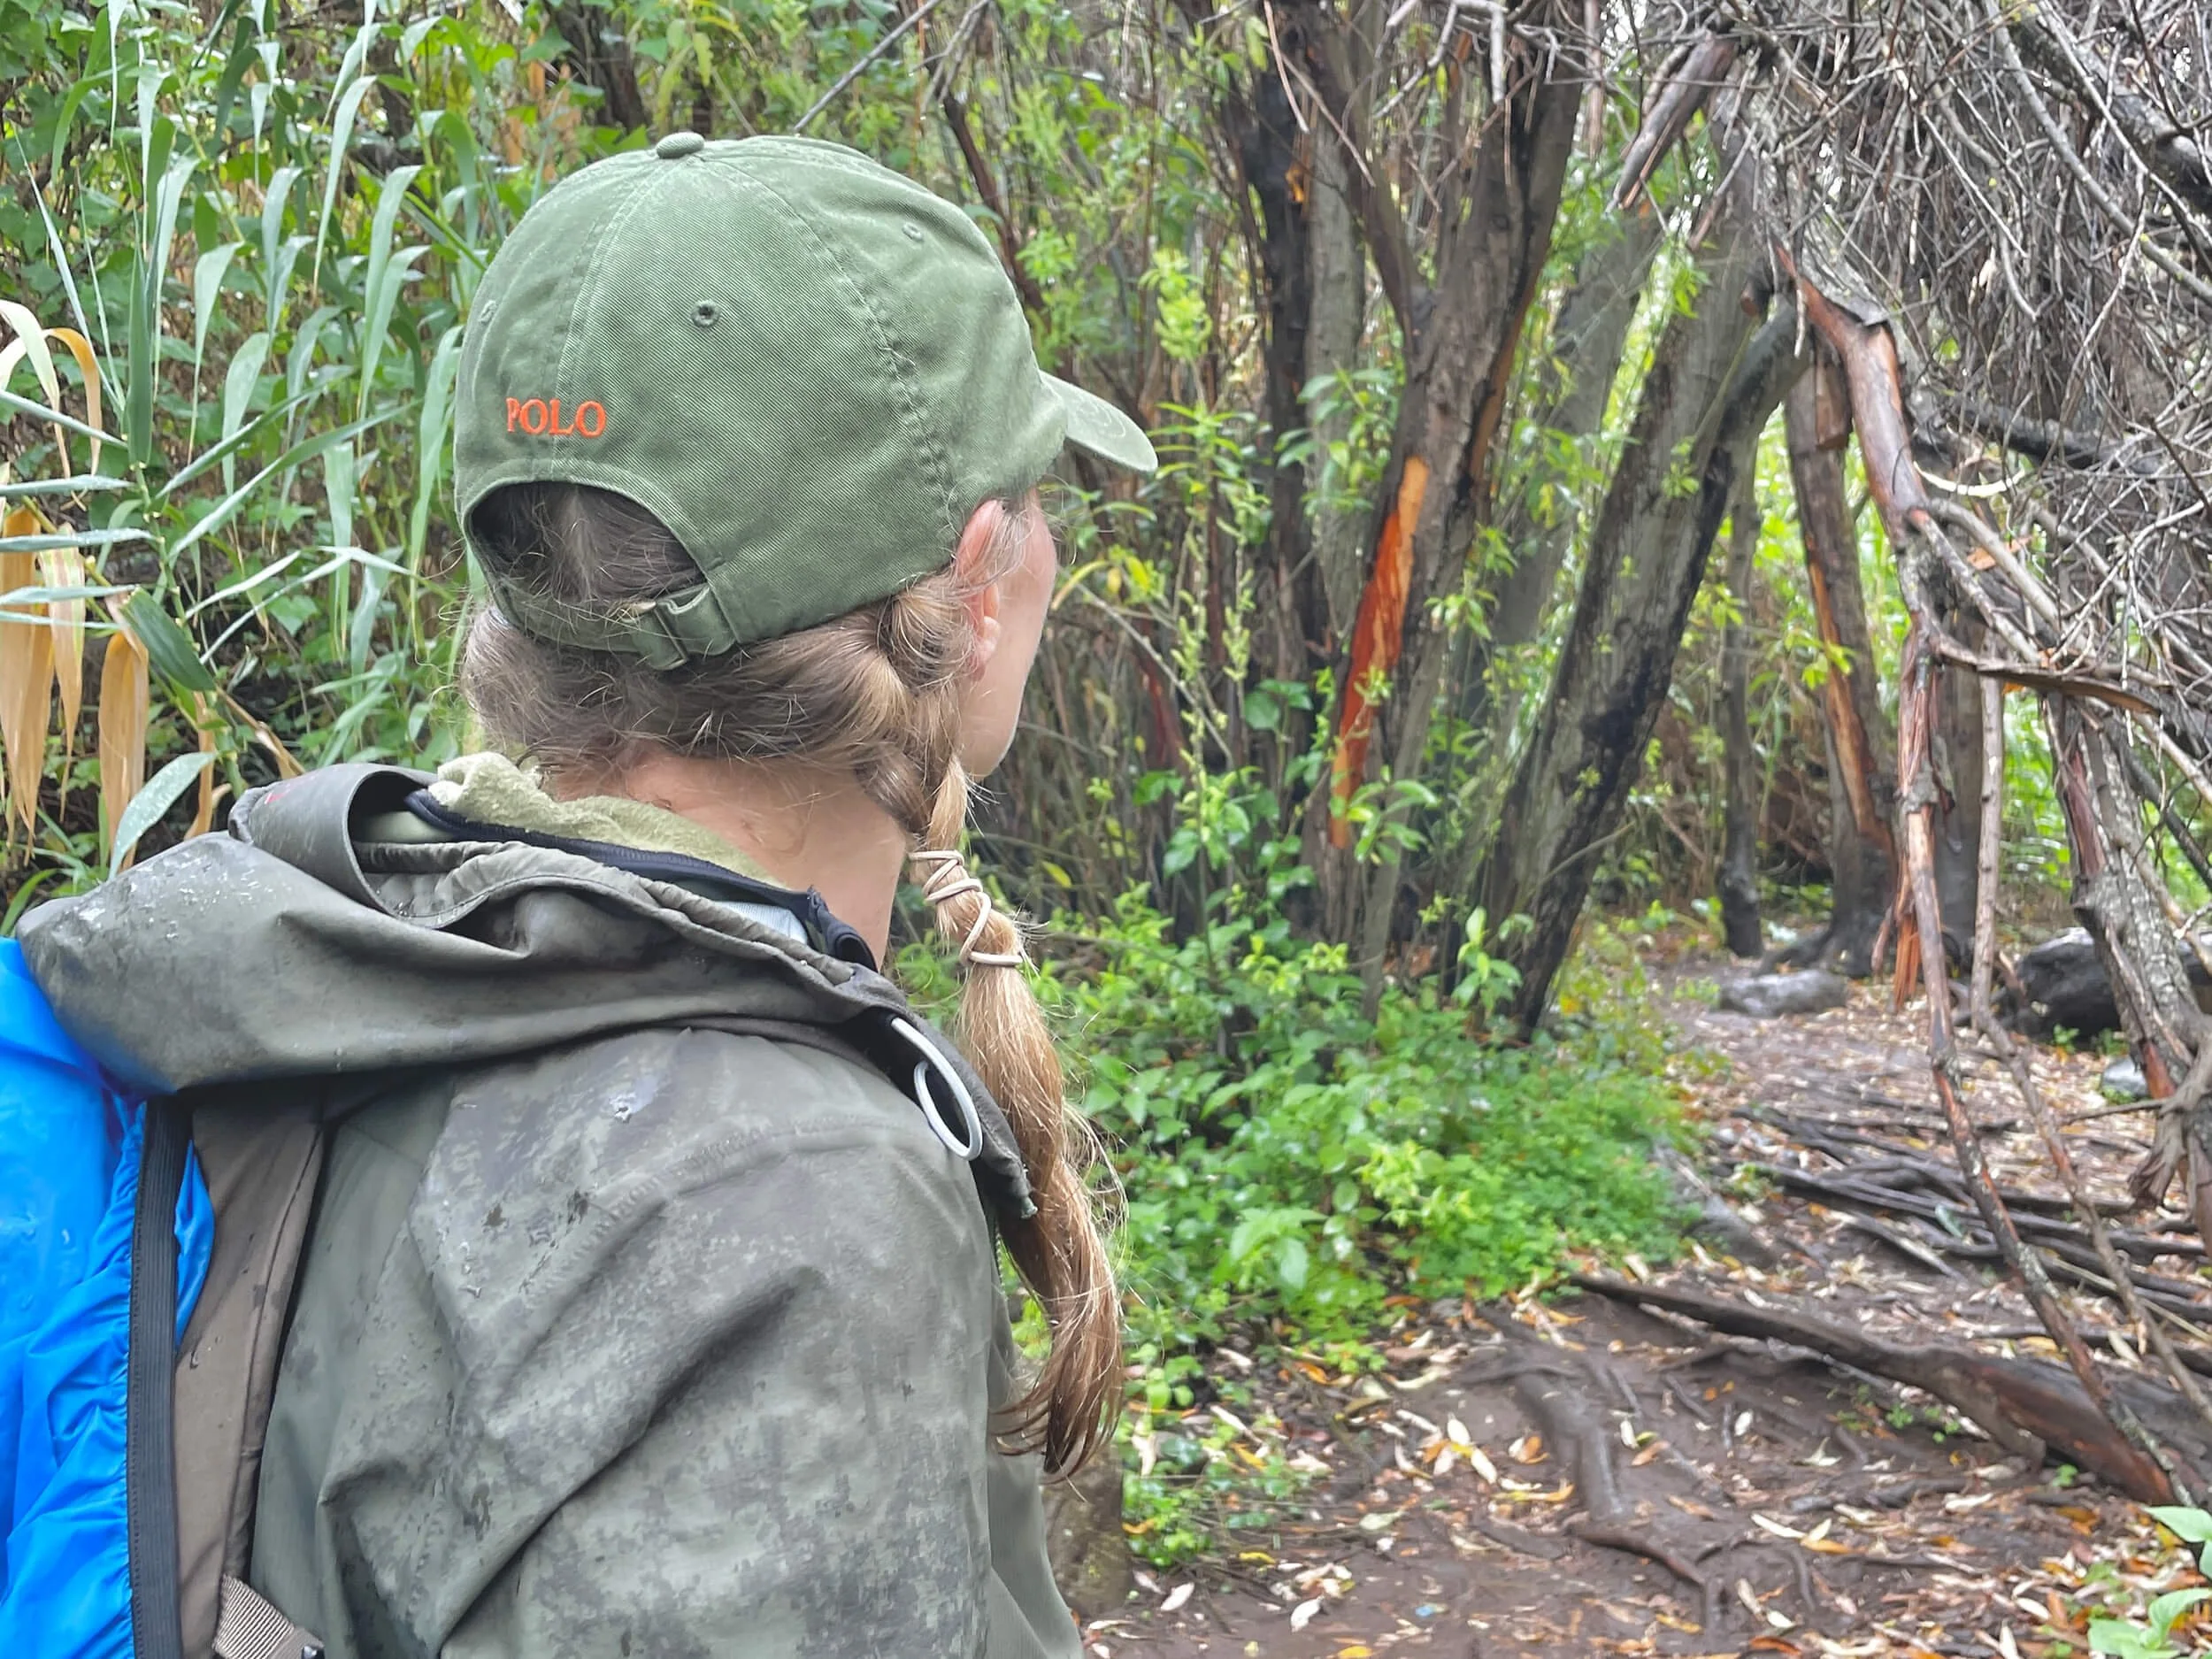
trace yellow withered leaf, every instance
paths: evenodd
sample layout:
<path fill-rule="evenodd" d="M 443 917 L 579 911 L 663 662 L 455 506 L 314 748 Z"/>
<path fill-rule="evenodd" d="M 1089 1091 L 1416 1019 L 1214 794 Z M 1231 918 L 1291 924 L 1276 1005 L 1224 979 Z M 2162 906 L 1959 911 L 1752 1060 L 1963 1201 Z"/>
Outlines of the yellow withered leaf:
<path fill-rule="evenodd" d="M 82 704 L 85 602 L 81 598 L 50 602 L 46 608 L 51 620 L 53 661 L 62 711 L 62 731 L 65 754 L 73 752 L 74 735 Z M 42 585 L 64 588 L 85 586 L 86 565 L 81 550 L 74 549 L 52 549 L 38 556 Z"/>
<path fill-rule="evenodd" d="M 65 327 L 42 328 L 34 314 L 22 305 L 0 300 L 0 319 L 17 337 L 0 353 L 0 385 L 4 385 L 18 363 L 27 358 L 50 407 L 61 410 L 62 388 L 45 342 L 58 340 L 69 350 L 81 372 L 86 389 L 87 424 L 97 430 L 102 426 L 102 396 L 96 354 L 88 341 L 76 330 Z M 63 473 L 70 471 L 67 431 L 57 425 L 53 429 Z M 98 472 L 100 442 L 93 439 L 88 471 Z"/>
<path fill-rule="evenodd" d="M 220 793 L 215 783 L 216 766 L 211 762 L 201 771 L 198 784 L 198 798 L 195 816 L 187 832 L 188 838 L 207 833 L 211 827 L 217 798 Z M 202 694 L 194 694 L 194 718 L 199 732 L 199 751 L 212 757 L 216 754 L 216 714 L 211 699 Z"/>
<path fill-rule="evenodd" d="M 103 820 L 111 846 L 122 813 L 143 783 L 150 701 L 149 660 L 143 647 L 127 627 L 119 626 L 109 639 L 101 674 L 98 715 L 98 739 Z"/>
<path fill-rule="evenodd" d="M 59 342 L 70 351 L 82 373 L 87 405 L 85 422 L 96 431 L 104 429 L 101 380 L 94 349 L 85 336 L 73 328 L 58 326 L 47 329 L 47 337 Z M 100 440 L 92 439 L 88 472 L 98 473 L 100 460 Z"/>
<path fill-rule="evenodd" d="M 53 681 L 53 636 L 50 627 L 0 619 L 0 747 L 4 747 L 9 797 L 15 814 L 27 831 L 35 828 Z M 0 553 L 0 593 L 34 586 L 37 580 L 35 555 L 27 553 Z M 0 521 L 0 534 L 24 535 L 36 534 L 40 519 L 35 510 L 18 507 Z M 10 607 L 11 614 L 40 616 L 36 607 Z"/>

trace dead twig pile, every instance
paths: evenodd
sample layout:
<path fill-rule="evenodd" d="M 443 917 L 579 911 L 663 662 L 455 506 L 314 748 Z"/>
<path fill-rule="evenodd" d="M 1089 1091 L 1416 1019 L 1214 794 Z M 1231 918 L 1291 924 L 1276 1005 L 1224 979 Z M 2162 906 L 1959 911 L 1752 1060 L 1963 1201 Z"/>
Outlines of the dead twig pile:
<path fill-rule="evenodd" d="M 2155 1141 L 2130 1184 L 2133 1207 L 2154 1204 L 2181 1175 L 2200 1237 L 2212 1219 L 2212 1022 L 2199 1008 L 2185 964 L 2202 946 L 2169 877 L 2212 878 L 2192 823 L 2212 804 L 2212 165 L 2202 139 L 2212 119 L 2212 19 L 2193 0 L 1943 7 L 1917 0 L 1887 10 L 1785 0 L 1776 6 L 1686 10 L 1673 19 L 1679 43 L 1624 168 L 1628 196 L 1700 110 L 1752 164 L 1774 265 L 1816 340 L 1833 448 L 1856 434 L 1868 484 L 1891 543 L 1909 625 L 1901 666 L 1897 756 L 1899 889 L 1887 926 L 1897 998 L 1925 989 L 1932 1081 L 1957 1164 L 1937 1194 L 1906 1170 L 1777 1173 L 1800 1184 L 1824 1179 L 1871 1215 L 1868 1224 L 1915 1259 L 1993 1256 L 2025 1293 L 2091 1408 L 2125 1444 L 2129 1488 L 2157 1500 L 2205 1494 L 2212 1467 L 2181 1448 L 2212 1425 L 2191 1290 L 2142 1266 L 2154 1240 L 2106 1225 L 2109 1206 L 2087 1192 L 2019 1047 L 1992 1014 L 2009 689 L 2029 693 L 2047 729 L 2076 873 L 2073 904 L 2096 941 L 2158 1114 Z M 1959 1009 L 2008 1071 L 2078 1222 L 2019 1218 L 1989 1172 L 1960 1079 Z M 1937 816 L 1954 789 L 1936 728 L 1940 687 L 1962 674 L 1980 685 L 1980 840 L 1974 915 L 1946 914 L 1937 877 Z M 2054 1281 L 2067 1279 L 2108 1294 L 2139 1328 L 2196 1425 L 2156 1432 L 2100 1370 Z M 1969 964 L 1962 995 L 1949 979 L 1953 960 Z"/>

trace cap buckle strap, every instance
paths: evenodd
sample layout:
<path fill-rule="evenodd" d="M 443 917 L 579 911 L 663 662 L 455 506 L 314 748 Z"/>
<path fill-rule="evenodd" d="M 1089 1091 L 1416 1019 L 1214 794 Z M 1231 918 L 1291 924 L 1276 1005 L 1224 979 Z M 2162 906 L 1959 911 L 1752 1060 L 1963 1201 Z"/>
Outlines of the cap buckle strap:
<path fill-rule="evenodd" d="M 719 594 L 710 580 L 687 589 L 662 596 L 653 604 L 657 622 L 689 661 L 719 657 L 744 641 L 747 636 L 733 624 Z"/>
<path fill-rule="evenodd" d="M 542 641 L 578 649 L 611 652 L 641 658 L 649 667 L 664 672 L 682 665 L 689 657 L 683 643 L 659 614 L 659 602 L 647 602 L 598 613 L 565 607 L 518 584 L 488 576 L 493 602 L 501 615 L 521 633 Z"/>
<path fill-rule="evenodd" d="M 995 907 L 987 888 L 967 871 L 961 855 L 954 850 L 918 850 L 909 855 L 910 863 L 935 866 L 923 882 L 923 897 L 933 908 L 971 892 L 979 896 L 980 907 L 957 952 L 962 965 L 1018 968 L 1026 960 L 1019 948 L 1010 953 L 979 950 L 976 948 Z"/>
<path fill-rule="evenodd" d="M 656 672 L 669 672 L 684 665 L 690 656 L 664 614 L 664 602 L 656 601 L 626 606 L 620 613 L 625 645 Z"/>

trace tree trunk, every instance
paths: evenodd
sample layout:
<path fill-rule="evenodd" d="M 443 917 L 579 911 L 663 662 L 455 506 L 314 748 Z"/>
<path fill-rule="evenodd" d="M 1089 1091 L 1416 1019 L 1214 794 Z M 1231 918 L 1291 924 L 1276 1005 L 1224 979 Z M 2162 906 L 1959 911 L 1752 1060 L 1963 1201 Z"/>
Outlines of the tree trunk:
<path fill-rule="evenodd" d="M 1750 647 L 1748 622 L 1755 557 L 1761 531 L 1755 466 L 1747 461 L 1738 476 L 1733 501 L 1726 579 L 1732 610 L 1723 633 L 1722 669 L 1724 713 L 1724 835 L 1717 883 L 1723 931 L 1727 948 L 1737 957 L 1757 957 L 1763 950 L 1756 871 L 1759 777 L 1748 718 Z"/>
<path fill-rule="evenodd" d="M 588 4 L 565 4 L 555 7 L 551 15 L 555 28 L 569 48 L 564 58 L 578 84 L 599 90 L 605 124 L 629 132 L 647 127 L 649 114 L 639 86 L 630 45 L 618 13 L 607 7 Z"/>
<path fill-rule="evenodd" d="M 1300 131 L 1279 75 L 1261 72 L 1223 95 L 1223 124 L 1233 140 L 1241 179 L 1260 208 L 1258 250 L 1267 325 L 1262 353 L 1271 515 L 1267 555 L 1267 582 L 1273 591 L 1279 635 L 1273 657 L 1277 677 L 1303 679 L 1309 671 L 1308 651 L 1327 627 L 1327 598 L 1313 560 L 1305 503 L 1306 467 L 1281 454 L 1286 439 L 1308 426 L 1304 391 L 1309 377 L 1309 335 L 1314 294 L 1309 229 L 1310 200 Z M 1295 50 L 1294 35 L 1285 50 Z"/>
<path fill-rule="evenodd" d="M 1356 157 L 1346 173 L 1382 286 L 1400 325 L 1406 365 L 1391 465 L 1383 478 L 1368 570 L 1343 670 L 1331 788 L 1325 802 L 1328 869 L 1322 884 L 1333 930 L 1356 941 L 1371 1002 L 1379 993 L 1382 959 L 1399 891 L 1399 851 L 1388 840 L 1371 872 L 1353 858 L 1354 829 L 1344 812 L 1369 776 L 1371 750 L 1387 756 L 1393 778 L 1416 775 L 1449 643 L 1431 619 L 1431 603 L 1457 584 L 1475 529 L 1489 510 L 1491 453 L 1526 311 L 1535 294 L 1549 245 L 1580 104 L 1580 65 L 1575 54 L 1543 50 L 1517 30 L 1509 37 L 1510 61 L 1493 67 L 1509 96 L 1467 131 L 1476 61 L 1448 64 L 1440 122 L 1443 153 L 1466 157 L 1440 180 L 1431 282 L 1424 280 L 1388 172 L 1379 156 Z M 1371 130 L 1346 24 L 1311 0 L 1300 0 L 1278 13 L 1300 19 L 1310 65 L 1331 121 L 1364 151 Z M 1564 0 L 1543 0 L 1525 22 L 1532 35 L 1574 27 Z"/>
<path fill-rule="evenodd" d="M 1819 412 L 1822 379 L 1839 373 L 1825 360 L 1792 388 L 1784 403 L 1786 432 L 1809 584 L 1817 630 L 1824 645 L 1846 659 L 1823 680 L 1821 703 L 1830 752 L 1832 910 L 1828 926 L 1781 959 L 1793 965 L 1826 965 L 1857 979 L 1873 972 L 1872 949 L 1892 902 L 1895 854 L 1895 744 L 1881 702 L 1859 570 L 1856 541 L 1847 504 L 1840 445 L 1823 446 Z"/>
<path fill-rule="evenodd" d="M 1325 124 L 1310 134 L 1312 162 L 1308 223 L 1310 307 L 1306 348 L 1308 380 L 1356 367 L 1366 311 L 1366 265 L 1346 183 L 1347 165 L 1340 142 Z M 1369 516 L 1365 510 L 1325 499 L 1315 508 L 1311 551 L 1325 603 L 1326 631 L 1316 641 L 1332 659 L 1352 628 L 1363 574 L 1363 542 Z M 1340 407 L 1311 423 L 1317 452 L 1345 441 L 1351 425 L 1351 411 Z"/>
<path fill-rule="evenodd" d="M 2154 1121 L 2153 1148 L 2131 1179 L 2131 1196 L 2146 1207 L 2161 1202 L 2177 1172 L 2184 1175 L 2184 1194 L 2200 1233 L 2212 1238 L 2212 1105 L 2205 1096 L 2212 1078 L 2212 1022 L 2200 1010 L 2181 956 L 2183 947 L 2157 894 L 2143 876 L 2149 861 L 2142 845 L 2141 807 L 2108 737 L 2078 706 L 2064 699 L 2047 699 L 2046 706 L 2058 795 L 2074 851 L 2073 909 L 2095 942 L 2151 1098 L 2169 1102 Z"/>
<path fill-rule="evenodd" d="M 1556 393 L 1537 417 L 1537 425 L 1575 443 L 1578 464 L 1588 465 L 1662 228 L 1647 200 L 1629 212 L 1613 234 L 1585 253 L 1552 327 L 1551 349 L 1558 377 Z M 1490 727 L 1489 753 L 1502 757 L 1508 751 L 1521 703 L 1517 685 L 1494 686 L 1491 669 L 1504 668 L 1537 641 L 1561 568 L 1584 516 L 1582 505 L 1587 492 L 1578 485 L 1556 493 L 1563 504 L 1549 523 L 1540 523 L 1527 493 L 1498 507 L 1499 529 L 1516 562 L 1498 586 L 1486 639 L 1473 641 L 1461 702 L 1470 726 Z M 1548 471 L 1531 483 L 1551 481 Z"/>
<path fill-rule="evenodd" d="M 1631 434 L 1592 532 L 1577 609 L 1557 664 L 1546 710 L 1523 755 L 1473 892 L 1494 926 L 1517 915 L 1529 918 L 1509 952 L 1522 978 L 1502 1013 L 1512 1025 L 1529 1030 L 1548 1004 L 1552 981 L 1567 952 L 1600 850 L 1617 824 L 1671 680 L 1675 654 L 1717 531 L 1768 415 L 1802 365 L 1793 355 L 1796 318 L 1785 309 L 1758 329 L 1740 302 L 1757 265 L 1757 246 L 1730 214 L 1715 232 L 1722 244 L 1704 254 L 1708 279 L 1695 311 L 1670 318 L 1645 381 Z"/>

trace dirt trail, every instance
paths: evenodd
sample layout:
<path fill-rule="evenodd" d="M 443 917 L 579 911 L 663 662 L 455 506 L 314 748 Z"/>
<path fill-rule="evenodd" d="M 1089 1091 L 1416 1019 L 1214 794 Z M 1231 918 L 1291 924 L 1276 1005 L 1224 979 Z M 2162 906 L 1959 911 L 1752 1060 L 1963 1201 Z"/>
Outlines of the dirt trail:
<path fill-rule="evenodd" d="M 1326 1464 L 1294 1523 L 1254 1531 L 1240 1558 L 1152 1581 L 1122 1617 L 1093 1622 L 1085 1639 L 1099 1659 L 1246 1655 L 1355 1659 L 1399 1649 L 1471 1658 L 1524 1653 L 2033 1655 L 2084 1647 L 2083 1576 L 2180 1584 L 2136 1507 L 2091 1479 L 2028 1466 L 1924 1396 L 1777 1344 L 1732 1339 L 1588 1294 L 1556 1303 L 1440 1304 L 1407 1313 L 1385 1380 L 1334 1378 L 1310 1364 L 1254 1379 L 1299 1453 Z M 1691 1084 L 1710 1134 L 1699 1172 L 1718 1186 L 1739 1162 L 1816 1171 L 1834 1164 L 1799 1138 L 1871 1137 L 1903 1156 L 1949 1160 L 1924 1066 L 1916 1009 L 1896 1017 L 1870 987 L 1829 1014 L 1763 1021 L 1715 1010 L 1694 980 L 1715 964 L 1691 962 L 1669 970 L 1681 1049 L 1725 1059 Z M 1974 1344 L 1991 1355 L 2048 1352 L 2023 1300 L 1927 1241 L 1960 1248 L 1924 1218 L 1875 1220 L 1774 1186 L 1753 1206 L 1731 1199 L 1743 1226 L 1705 1234 L 1664 1282 L 1739 1300 L 1802 1307 L 1901 1341 Z M 2078 1157 L 2100 1194 L 2119 1193 L 2144 1118 L 2103 1116 L 2070 1127 Z M 2035 1063 L 2061 1114 L 2099 1106 L 2097 1059 L 2043 1053 Z M 2053 1191 L 2025 1129 L 1988 1135 L 1990 1160 L 2007 1184 Z M 1995 1064 L 1971 1070 L 1978 1119 L 1997 1125 L 2017 1115 Z M 2200 1260 L 2159 1256 L 2157 1271 L 2194 1280 Z M 2116 1323 L 2103 1302 L 2078 1309 L 2093 1330 Z M 1752 1231 L 1778 1250 L 1754 1260 Z"/>

